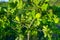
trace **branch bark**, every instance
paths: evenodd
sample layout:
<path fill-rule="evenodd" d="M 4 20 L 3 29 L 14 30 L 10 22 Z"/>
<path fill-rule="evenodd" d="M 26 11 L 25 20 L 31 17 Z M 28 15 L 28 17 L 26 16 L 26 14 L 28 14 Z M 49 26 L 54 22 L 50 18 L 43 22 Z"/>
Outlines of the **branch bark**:
<path fill-rule="evenodd" d="M 27 36 L 27 40 L 30 40 L 30 31 L 28 31 Z M 35 17 L 31 22 L 29 26 L 27 27 L 29 27 L 28 30 L 30 28 L 33 23 L 35 19 Z"/>

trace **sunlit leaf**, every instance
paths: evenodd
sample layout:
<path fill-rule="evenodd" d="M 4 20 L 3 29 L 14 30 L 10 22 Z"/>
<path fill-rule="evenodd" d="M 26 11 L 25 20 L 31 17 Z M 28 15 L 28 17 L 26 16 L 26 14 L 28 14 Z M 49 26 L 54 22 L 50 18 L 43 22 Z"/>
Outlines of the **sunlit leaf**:
<path fill-rule="evenodd" d="M 46 11 L 48 7 L 48 6 L 49 5 L 44 3 L 41 8 L 42 8 L 42 11 Z"/>
<path fill-rule="evenodd" d="M 38 14 L 37 12 L 36 17 L 38 20 L 41 16 L 41 14 L 39 13 Z"/>
<path fill-rule="evenodd" d="M 15 19 L 16 21 L 20 21 L 18 16 L 16 16 Z"/>

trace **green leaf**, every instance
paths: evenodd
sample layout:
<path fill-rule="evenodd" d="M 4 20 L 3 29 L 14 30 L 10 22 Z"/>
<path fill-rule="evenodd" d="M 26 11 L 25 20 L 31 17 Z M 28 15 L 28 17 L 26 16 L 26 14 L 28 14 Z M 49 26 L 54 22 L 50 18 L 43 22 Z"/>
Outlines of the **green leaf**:
<path fill-rule="evenodd" d="M 37 6 L 41 0 L 33 0 L 33 1 Z"/>
<path fill-rule="evenodd" d="M 49 5 L 44 3 L 41 7 L 42 11 L 46 11 L 48 7 L 48 6 Z"/>

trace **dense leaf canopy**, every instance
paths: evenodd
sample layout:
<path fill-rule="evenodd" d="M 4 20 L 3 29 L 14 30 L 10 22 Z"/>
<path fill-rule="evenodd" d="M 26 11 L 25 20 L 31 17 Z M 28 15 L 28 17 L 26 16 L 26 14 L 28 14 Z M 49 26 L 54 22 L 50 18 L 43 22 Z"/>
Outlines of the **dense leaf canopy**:
<path fill-rule="evenodd" d="M 58 31 L 60 31 L 56 25 L 60 23 L 59 14 L 58 16 L 59 13 L 57 11 L 58 8 L 60 10 L 58 7 L 54 6 L 50 6 L 49 2 L 51 1 L 49 0 L 9 0 L 8 5 L 6 6 L 0 6 L 0 40 L 58 40 L 56 39 L 60 40 L 60 36 L 59 38 L 60 34 L 60 32 Z"/>

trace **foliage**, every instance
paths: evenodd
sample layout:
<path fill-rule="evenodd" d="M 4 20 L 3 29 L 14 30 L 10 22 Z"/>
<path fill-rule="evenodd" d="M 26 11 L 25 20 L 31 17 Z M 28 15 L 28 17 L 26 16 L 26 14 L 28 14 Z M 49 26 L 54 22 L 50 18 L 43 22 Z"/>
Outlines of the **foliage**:
<path fill-rule="evenodd" d="M 59 31 L 55 25 L 59 23 L 59 19 L 57 15 L 55 14 L 54 13 L 52 9 L 50 8 L 49 1 L 51 0 L 25 0 L 27 1 L 21 0 L 11 0 L 8 2 L 8 6 L 6 7 L 0 7 L 0 25 L 1 23 L 0 28 L 0 33 L 1 31 L 0 36 L 1 34 L 0 39 L 1 40 L 46 40 L 44 39 L 48 40 L 52 40 L 54 38 L 52 38 L 54 33 L 60 34 L 59 33 Z M 42 34 L 42 35 L 39 34 L 43 33 Z M 39 38 L 40 35 L 41 38 Z"/>

